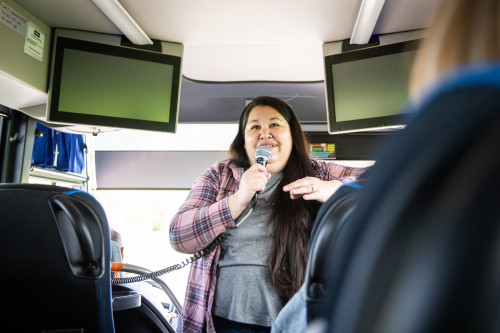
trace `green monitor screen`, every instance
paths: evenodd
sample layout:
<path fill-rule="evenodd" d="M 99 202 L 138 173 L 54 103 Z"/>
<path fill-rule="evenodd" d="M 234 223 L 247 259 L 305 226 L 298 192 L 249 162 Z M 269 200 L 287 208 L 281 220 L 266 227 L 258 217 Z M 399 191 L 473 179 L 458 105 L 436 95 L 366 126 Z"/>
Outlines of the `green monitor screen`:
<path fill-rule="evenodd" d="M 372 130 L 377 130 L 405 125 L 405 118 L 401 116 L 405 102 L 408 97 L 408 90 L 410 70 L 416 53 L 417 41 L 412 41 L 379 46 L 337 54 L 325 56 L 325 78 L 327 101 L 327 114 L 329 133 L 334 134 L 339 133 Z"/>
<path fill-rule="evenodd" d="M 48 121 L 75 124 L 169 132 L 175 132 L 176 128 L 181 75 L 181 57 L 154 52 L 63 37 L 58 37 L 56 45 L 48 114 Z"/>

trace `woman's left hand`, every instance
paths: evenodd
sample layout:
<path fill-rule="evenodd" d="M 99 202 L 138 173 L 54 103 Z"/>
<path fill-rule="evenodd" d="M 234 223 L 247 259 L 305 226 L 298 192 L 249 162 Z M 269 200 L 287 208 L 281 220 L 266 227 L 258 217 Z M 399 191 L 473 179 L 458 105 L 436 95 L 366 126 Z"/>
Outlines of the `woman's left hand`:
<path fill-rule="evenodd" d="M 321 202 L 325 202 L 343 183 L 339 180 L 325 181 L 319 179 L 315 177 L 305 177 L 289 184 L 284 186 L 283 189 L 286 192 L 290 192 L 291 199 L 303 198 L 305 200 L 316 200 Z"/>

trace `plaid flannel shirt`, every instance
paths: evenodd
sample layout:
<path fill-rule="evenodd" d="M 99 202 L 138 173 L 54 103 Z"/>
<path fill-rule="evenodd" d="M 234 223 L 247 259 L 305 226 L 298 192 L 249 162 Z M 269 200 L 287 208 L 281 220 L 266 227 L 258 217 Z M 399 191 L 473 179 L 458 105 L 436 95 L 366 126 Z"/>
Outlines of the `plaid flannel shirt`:
<path fill-rule="evenodd" d="M 170 224 L 170 243 L 175 250 L 186 253 L 195 253 L 203 249 L 228 228 L 235 228 L 235 222 L 230 213 L 228 203 L 228 197 L 238 189 L 240 180 L 245 170 L 228 161 L 223 161 L 212 166 L 196 179 L 189 194 Z M 211 312 L 215 294 L 217 266 L 221 249 L 218 245 L 215 250 L 208 255 L 192 263 L 189 275 L 184 304 L 182 311 L 183 321 L 183 333 L 215 332 L 213 324 Z M 339 180 L 345 183 L 354 181 L 356 175 L 367 169 L 347 167 L 330 162 L 311 160 L 317 178 L 324 180 Z"/>

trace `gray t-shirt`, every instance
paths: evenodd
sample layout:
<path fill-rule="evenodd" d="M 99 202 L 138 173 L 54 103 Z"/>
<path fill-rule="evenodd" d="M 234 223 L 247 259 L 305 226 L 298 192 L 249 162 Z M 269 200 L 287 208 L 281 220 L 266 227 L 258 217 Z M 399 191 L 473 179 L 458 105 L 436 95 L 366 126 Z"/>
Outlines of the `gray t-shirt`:
<path fill-rule="evenodd" d="M 231 230 L 231 236 L 221 244 L 221 254 L 218 264 L 218 277 L 213 308 L 214 314 L 234 321 L 270 327 L 284 305 L 279 298 L 277 289 L 272 285 L 269 268 L 267 261 L 270 249 L 270 233 L 267 225 L 271 211 L 270 198 L 277 188 L 283 176 L 281 172 L 270 178 L 263 193 L 259 195 L 257 204 L 253 212 L 235 229 Z M 246 216 L 250 208 L 250 206 L 236 219 L 236 223 Z"/>

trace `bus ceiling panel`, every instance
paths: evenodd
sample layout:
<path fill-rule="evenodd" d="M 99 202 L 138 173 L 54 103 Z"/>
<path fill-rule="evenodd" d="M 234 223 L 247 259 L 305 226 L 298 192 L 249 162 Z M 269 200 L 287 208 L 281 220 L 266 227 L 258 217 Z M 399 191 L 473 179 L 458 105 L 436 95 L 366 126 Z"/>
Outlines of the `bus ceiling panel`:
<path fill-rule="evenodd" d="M 306 124 L 326 124 L 326 105 L 323 81 L 315 82 L 209 82 L 194 81 L 183 77 L 181 92 L 179 119 L 179 123 L 237 123 L 240 115 L 248 102 L 258 96 L 266 95 L 280 98 L 287 102 L 295 111 L 301 123 Z"/>
<path fill-rule="evenodd" d="M 322 62 L 322 43 L 316 43 L 309 45 L 257 45 L 219 46 L 204 47 L 188 46 L 184 47 L 183 68 L 183 74 L 187 77 L 203 81 L 297 81 L 322 81 L 324 76 Z"/>
<path fill-rule="evenodd" d="M 378 35 L 382 34 L 423 29 L 427 27 L 428 19 L 433 11 L 438 2 L 439 1 L 433 0 L 418 1 L 412 0 L 386 0 L 373 32 Z"/>

